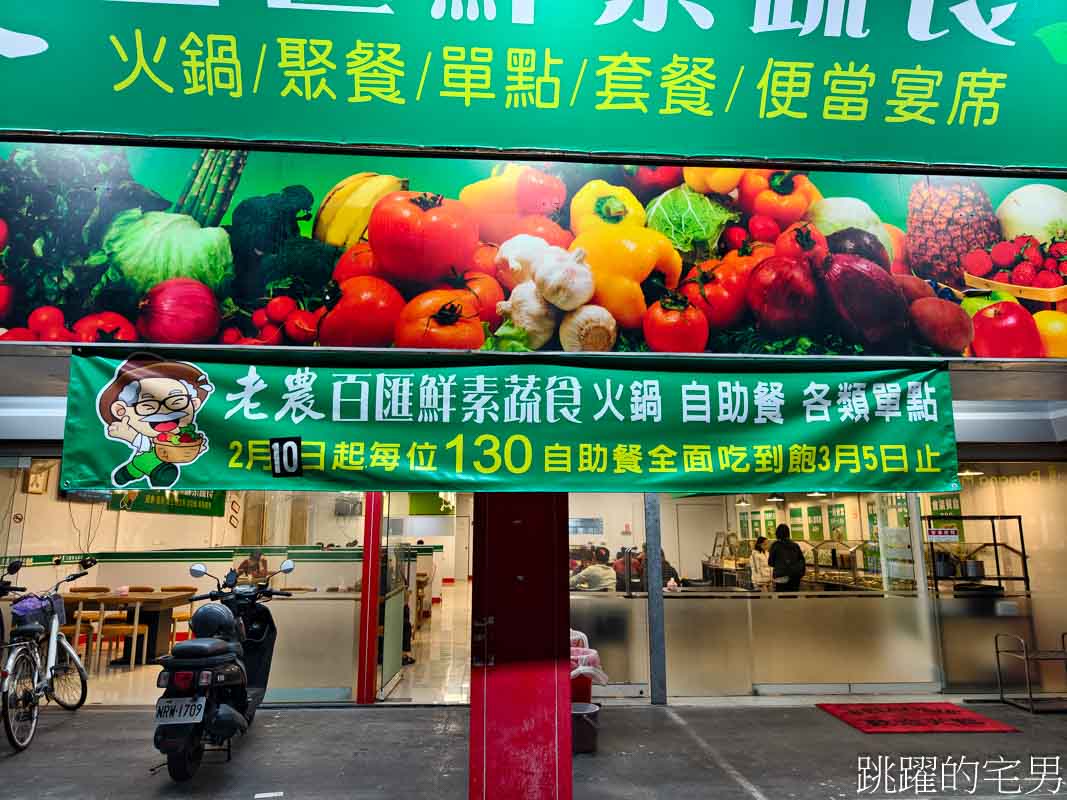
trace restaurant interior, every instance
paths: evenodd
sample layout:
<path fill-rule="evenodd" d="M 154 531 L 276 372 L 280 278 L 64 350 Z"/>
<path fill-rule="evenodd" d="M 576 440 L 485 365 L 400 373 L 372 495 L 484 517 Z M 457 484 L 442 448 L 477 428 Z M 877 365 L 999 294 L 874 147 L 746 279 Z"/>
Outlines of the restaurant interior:
<path fill-rule="evenodd" d="M 919 495 L 917 509 L 905 495 L 835 493 L 660 496 L 665 618 L 668 694 L 692 698 L 750 694 L 988 692 L 997 686 L 992 636 L 1004 631 L 1045 647 L 1067 630 L 1067 607 L 1060 577 L 1067 566 L 1067 541 L 1060 521 L 1067 516 L 1067 464 L 963 463 L 960 494 Z M 271 580 L 295 596 L 271 601 L 279 632 L 268 700 L 276 702 L 347 702 L 354 696 L 364 524 L 362 493 L 226 492 L 139 492 L 65 493 L 59 489 L 59 459 L 22 458 L 0 469 L 0 504 L 7 503 L 0 532 L 0 555 L 25 561 L 19 581 L 40 592 L 68 573 L 81 554 L 99 559 L 87 577 L 68 587 L 66 629 L 90 663 L 89 704 L 154 703 L 157 668 L 145 663 L 188 634 L 191 594 L 209 589 L 210 578 L 191 579 L 188 566 L 200 561 L 216 576 L 258 557 L 269 571 L 290 557 L 297 570 Z M 388 561 L 381 590 L 379 699 L 384 702 L 445 704 L 469 702 L 473 494 L 387 493 L 381 542 Z M 608 682 L 593 689 L 599 698 L 648 698 L 649 650 L 643 494 L 570 494 L 571 628 L 585 633 Z M 753 584 L 752 548 L 760 535 L 772 542 L 781 524 L 800 545 L 808 565 L 798 593 L 786 594 Z M 1035 678 L 1046 692 L 1066 689 L 1062 666 L 1041 667 Z M 609 577 L 594 586 L 576 578 L 592 567 Z M 513 542 L 515 559 L 537 542 Z M 1018 668 L 1006 678 L 1020 683 Z"/>

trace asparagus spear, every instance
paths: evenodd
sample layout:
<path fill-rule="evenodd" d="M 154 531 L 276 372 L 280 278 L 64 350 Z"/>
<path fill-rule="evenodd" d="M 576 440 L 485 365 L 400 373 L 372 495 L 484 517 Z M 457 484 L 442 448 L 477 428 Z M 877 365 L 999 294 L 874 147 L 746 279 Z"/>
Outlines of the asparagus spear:
<path fill-rule="evenodd" d="M 203 163 L 189 191 L 184 198 L 179 209 L 179 213 L 195 216 L 198 196 L 202 193 L 212 171 L 216 157 L 216 151 L 208 149 L 203 152 Z"/>
<path fill-rule="evenodd" d="M 205 167 L 206 155 L 206 150 L 201 150 L 198 155 L 192 166 L 187 179 L 179 196 L 173 207 L 174 213 L 182 213 L 182 209 L 187 201 L 190 191 L 200 173 Z"/>
<path fill-rule="evenodd" d="M 196 206 L 192 215 L 203 226 L 205 222 L 208 210 L 219 188 L 221 177 L 226 166 L 228 151 L 217 150 L 211 173 L 201 193 L 197 198 Z"/>
<path fill-rule="evenodd" d="M 221 222 L 232 200 L 247 159 L 247 151 L 230 151 L 219 182 L 219 189 L 204 217 L 203 224 L 208 227 L 217 227 Z"/>

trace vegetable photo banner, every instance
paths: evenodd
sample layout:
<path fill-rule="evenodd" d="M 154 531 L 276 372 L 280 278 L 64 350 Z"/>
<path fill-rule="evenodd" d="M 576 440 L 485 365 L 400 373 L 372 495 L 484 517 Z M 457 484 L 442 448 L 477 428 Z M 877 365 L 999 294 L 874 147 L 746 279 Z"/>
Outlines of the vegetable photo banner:
<path fill-rule="evenodd" d="M 4 3 L 0 25 L 0 68 L 6 92 L 0 116 L 2 129 L 330 143 L 876 162 L 880 161 L 1064 168 L 1061 135 L 1067 113 L 1049 90 L 1067 79 L 1067 12 L 1063 3 L 1032 0 L 1009 3 L 943 0 L 608 0 L 419 0 L 43 0 Z"/>
<path fill-rule="evenodd" d="M 428 368 L 226 364 L 138 355 L 126 360 L 74 355 L 72 362 L 62 479 L 64 489 L 281 489 L 297 491 L 388 490 L 695 492 L 783 491 L 957 491 L 959 486 L 950 385 L 947 371 L 902 369 L 766 374 L 619 369 L 523 362 Z"/>

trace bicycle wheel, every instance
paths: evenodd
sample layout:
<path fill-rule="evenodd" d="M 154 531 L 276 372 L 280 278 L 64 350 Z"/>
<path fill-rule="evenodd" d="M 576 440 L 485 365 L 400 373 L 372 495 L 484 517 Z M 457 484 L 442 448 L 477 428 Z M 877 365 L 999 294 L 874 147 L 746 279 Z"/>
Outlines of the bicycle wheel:
<path fill-rule="evenodd" d="M 83 667 L 68 643 L 64 638 L 57 642 L 58 649 L 56 662 L 52 676 L 51 687 L 51 697 L 64 709 L 70 711 L 76 711 L 85 703 L 87 696 L 87 675 Z"/>
<path fill-rule="evenodd" d="M 17 751 L 21 751 L 28 747 L 37 729 L 38 717 L 38 698 L 35 692 L 37 681 L 37 670 L 32 656 L 24 649 L 20 649 L 14 659 L 8 680 L 7 688 L 2 695 L 2 716 L 5 733 L 12 747 Z"/>

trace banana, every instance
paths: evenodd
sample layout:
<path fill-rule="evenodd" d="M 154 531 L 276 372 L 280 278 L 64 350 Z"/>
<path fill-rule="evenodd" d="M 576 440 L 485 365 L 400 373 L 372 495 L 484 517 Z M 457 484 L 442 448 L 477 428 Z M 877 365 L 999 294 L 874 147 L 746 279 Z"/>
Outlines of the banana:
<path fill-rule="evenodd" d="M 326 232 L 339 211 L 344 205 L 346 200 L 366 181 L 376 176 L 374 172 L 361 172 L 350 176 L 337 184 L 325 195 L 319 207 L 314 223 L 313 229 L 315 239 L 324 240 Z"/>
<path fill-rule="evenodd" d="M 351 247 L 360 241 L 365 234 L 371 214 L 377 202 L 390 193 L 406 189 L 408 181 L 391 175 L 377 175 L 364 182 L 348 197 L 343 206 L 336 214 L 326 232 L 325 241 L 336 246 Z"/>

